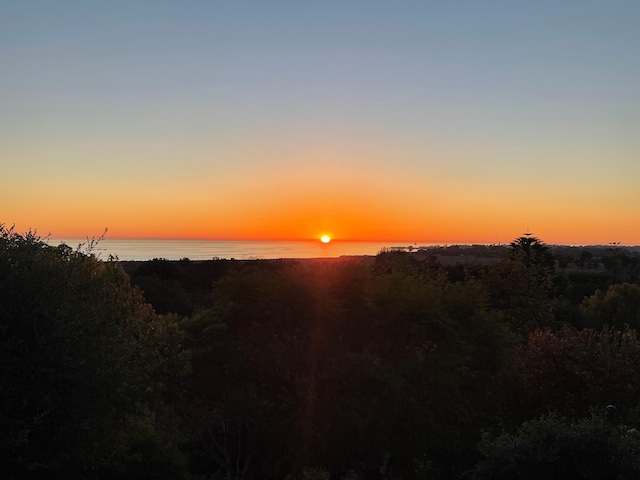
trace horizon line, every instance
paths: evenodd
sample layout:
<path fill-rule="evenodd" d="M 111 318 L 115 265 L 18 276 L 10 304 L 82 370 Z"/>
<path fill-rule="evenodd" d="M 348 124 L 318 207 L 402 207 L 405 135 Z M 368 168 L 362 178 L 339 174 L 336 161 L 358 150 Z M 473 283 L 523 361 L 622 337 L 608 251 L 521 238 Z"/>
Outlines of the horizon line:
<path fill-rule="evenodd" d="M 191 237 L 128 237 L 122 236 L 112 237 L 106 236 L 102 237 L 74 236 L 58 236 L 48 235 L 41 237 L 43 240 L 68 241 L 79 241 L 83 242 L 95 240 L 98 241 L 191 241 L 214 242 L 320 242 L 319 238 L 293 239 L 286 239 L 269 238 L 265 239 L 245 238 L 213 238 Z M 389 243 L 406 245 L 407 247 L 416 246 L 454 246 L 508 246 L 513 240 L 505 242 L 501 241 L 493 242 L 435 241 L 382 240 L 345 239 L 341 238 L 332 238 L 330 243 L 324 245 L 329 246 L 333 243 L 374 243 L 378 244 Z M 610 247 L 614 246 L 623 247 L 640 247 L 640 243 L 636 244 L 629 244 L 617 242 L 595 243 L 573 243 L 547 242 L 541 239 L 544 244 L 548 246 L 591 247 Z"/>

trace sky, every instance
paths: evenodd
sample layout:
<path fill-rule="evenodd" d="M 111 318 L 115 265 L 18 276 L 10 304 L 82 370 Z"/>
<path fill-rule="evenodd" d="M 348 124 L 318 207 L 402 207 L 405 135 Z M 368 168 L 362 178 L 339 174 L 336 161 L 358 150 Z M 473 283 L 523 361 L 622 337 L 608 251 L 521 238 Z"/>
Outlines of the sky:
<path fill-rule="evenodd" d="M 108 227 L 108 238 L 311 239 L 327 233 L 335 239 L 443 243 L 505 243 L 529 230 L 547 243 L 640 245 L 640 2 L 634 1 L 332 1 L 55 1 L 3 0 L 0 6 L 0 223 L 60 238 L 99 235 Z"/>

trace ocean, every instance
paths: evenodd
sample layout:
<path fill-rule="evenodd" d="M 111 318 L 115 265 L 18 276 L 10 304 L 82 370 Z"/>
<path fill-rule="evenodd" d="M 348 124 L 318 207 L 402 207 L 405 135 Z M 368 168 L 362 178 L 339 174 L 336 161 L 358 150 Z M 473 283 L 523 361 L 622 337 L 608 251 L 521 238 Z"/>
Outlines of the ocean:
<path fill-rule="evenodd" d="M 380 242 L 356 242 L 335 240 L 327 244 L 316 241 L 243 241 L 197 240 L 137 239 L 111 239 L 107 238 L 98 242 L 92 252 L 105 261 L 111 255 L 122 261 L 133 260 L 140 261 L 158 258 L 169 260 L 178 260 L 186 258 L 191 260 L 234 259 L 242 260 L 253 259 L 301 258 L 328 258 L 355 255 L 375 255 L 384 249 L 410 247 L 406 243 Z M 49 245 L 56 246 L 63 242 L 74 249 L 81 244 L 86 245 L 88 239 L 57 239 L 49 238 Z"/>

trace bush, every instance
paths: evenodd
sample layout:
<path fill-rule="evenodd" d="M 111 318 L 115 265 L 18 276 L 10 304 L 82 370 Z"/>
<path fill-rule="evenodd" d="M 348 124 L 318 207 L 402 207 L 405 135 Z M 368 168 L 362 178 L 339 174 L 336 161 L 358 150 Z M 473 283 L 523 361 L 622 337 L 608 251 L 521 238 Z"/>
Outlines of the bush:
<path fill-rule="evenodd" d="M 553 415 L 546 415 L 538 419 L 524 423 L 515 434 L 504 434 L 493 440 L 485 439 L 481 445 L 481 451 L 485 458 L 477 465 L 473 477 L 477 480 L 491 479 L 495 480 L 508 479 L 537 480 L 543 478 L 547 480 L 558 479 L 596 479 L 600 480 L 615 479 L 635 479 L 640 477 L 640 434 L 606 422 L 602 417 L 592 417 L 571 423 L 564 418 Z"/>
<path fill-rule="evenodd" d="M 127 276 L 116 262 L 99 260 L 89 252 L 83 253 L 64 245 L 51 247 L 34 233 L 20 235 L 0 224 L 0 458 L 4 473 L 18 477 L 31 476 L 100 477 L 115 469 L 124 474 L 132 457 L 136 463 L 145 462 L 134 450 L 152 434 L 156 442 L 155 449 L 163 449 L 162 459 L 176 458 L 176 454 L 156 420 L 163 414 L 163 397 L 170 393 L 169 385 L 172 377 L 181 375 L 186 364 L 180 353 L 180 337 L 175 326 L 157 316 L 143 301 L 139 291 L 130 287 Z"/>

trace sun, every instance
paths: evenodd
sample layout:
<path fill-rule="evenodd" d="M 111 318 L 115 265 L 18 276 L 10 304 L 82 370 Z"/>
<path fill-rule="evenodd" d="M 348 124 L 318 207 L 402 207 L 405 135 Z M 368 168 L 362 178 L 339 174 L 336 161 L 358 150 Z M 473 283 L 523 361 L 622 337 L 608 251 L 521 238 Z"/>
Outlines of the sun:
<path fill-rule="evenodd" d="M 326 235 L 323 235 L 320 239 L 322 243 L 324 243 L 326 244 L 331 242 L 331 240 L 330 236 Z"/>

